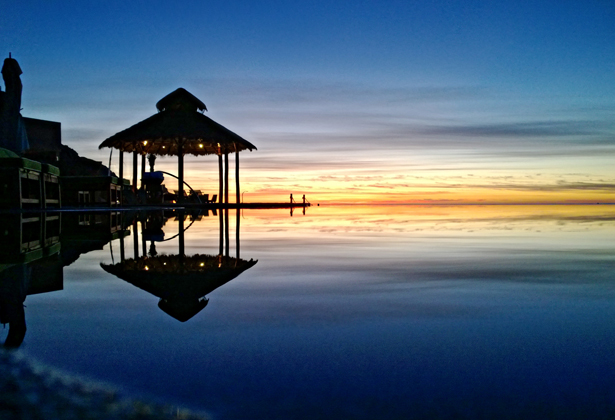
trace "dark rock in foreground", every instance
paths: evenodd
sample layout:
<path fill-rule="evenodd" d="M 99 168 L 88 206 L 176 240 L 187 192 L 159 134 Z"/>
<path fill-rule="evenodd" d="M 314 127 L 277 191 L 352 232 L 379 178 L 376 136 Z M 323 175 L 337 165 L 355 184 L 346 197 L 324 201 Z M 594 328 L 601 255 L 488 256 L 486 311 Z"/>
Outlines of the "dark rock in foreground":
<path fill-rule="evenodd" d="M 47 420 L 82 419 L 174 419 L 201 420 L 207 418 L 176 407 L 151 404 L 136 400 L 123 398 L 111 389 L 106 389 L 99 385 L 90 384 L 80 379 L 61 374 L 49 368 L 38 366 L 30 362 L 18 352 L 0 350 L 0 420 L 43 419 Z"/>

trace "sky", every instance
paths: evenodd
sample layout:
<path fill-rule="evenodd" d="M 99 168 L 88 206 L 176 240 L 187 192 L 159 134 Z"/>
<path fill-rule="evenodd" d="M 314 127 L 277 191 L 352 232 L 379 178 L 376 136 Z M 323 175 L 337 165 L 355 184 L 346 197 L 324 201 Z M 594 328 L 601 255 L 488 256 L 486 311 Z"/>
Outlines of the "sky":
<path fill-rule="evenodd" d="M 243 201 L 286 201 L 290 193 L 318 203 L 615 203 L 615 25 L 615 3 L 607 1 L 368 1 L 180 1 L 21 1 L 3 5 L 0 20 L 0 45 L 6 58 L 10 51 L 23 70 L 23 116 L 62 122 L 63 142 L 84 156 L 108 163 L 110 149 L 97 149 L 106 138 L 156 113 L 155 102 L 182 86 L 208 105 L 206 115 L 253 143 L 259 150 L 239 153 Z M 213 157 L 187 157 L 185 180 L 195 189 L 217 194 L 217 159 Z M 159 158 L 155 168 L 177 173 L 176 158 Z M 111 170 L 118 171 L 117 151 L 112 157 Z"/>

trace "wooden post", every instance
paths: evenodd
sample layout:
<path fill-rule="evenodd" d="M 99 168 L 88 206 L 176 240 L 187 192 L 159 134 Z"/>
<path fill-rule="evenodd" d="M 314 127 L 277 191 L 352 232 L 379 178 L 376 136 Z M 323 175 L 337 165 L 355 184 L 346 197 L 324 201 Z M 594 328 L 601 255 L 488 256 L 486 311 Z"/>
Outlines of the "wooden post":
<path fill-rule="evenodd" d="M 237 261 L 236 261 L 238 264 L 240 257 L 240 208 L 237 208 L 236 211 L 236 257 Z"/>
<path fill-rule="evenodd" d="M 120 232 L 120 261 L 123 262 L 125 261 L 125 245 L 124 230 L 123 230 L 121 231 Z"/>
<path fill-rule="evenodd" d="M 134 243 L 134 258 L 135 260 L 139 258 L 139 238 L 137 230 L 137 219 L 135 218 L 132 225 L 134 238 L 133 237 Z"/>
<path fill-rule="evenodd" d="M 137 167 L 138 163 L 137 158 L 138 154 L 136 150 L 134 151 L 133 152 L 133 165 L 132 184 L 132 188 L 134 193 L 136 193 L 137 189 Z"/>
<path fill-rule="evenodd" d="M 183 210 L 179 210 L 178 214 L 179 224 L 178 229 L 179 227 L 179 251 L 180 261 L 184 262 L 183 261 L 183 259 L 185 255 L 185 249 L 184 228 L 184 214 Z"/>
<path fill-rule="evenodd" d="M 143 220 L 141 222 L 141 230 L 142 250 L 142 256 L 146 257 L 147 255 L 147 242 L 145 239 L 145 233 L 144 235 L 146 222 L 147 221 Z M 146 216 L 143 217 L 146 218 Z"/>
<path fill-rule="evenodd" d="M 224 185 L 225 183 L 224 189 L 225 200 L 224 198 L 225 205 L 229 203 L 228 199 L 229 185 L 228 186 L 229 178 L 229 165 L 228 152 L 226 152 L 225 155 L 225 180 Z"/>
<path fill-rule="evenodd" d="M 229 247 L 230 249 L 229 238 L 229 210 L 227 207 L 225 210 L 224 208 L 225 218 L 225 256 L 228 257 L 230 256 Z"/>
<path fill-rule="evenodd" d="M 239 206 L 240 202 L 240 190 L 239 169 L 239 153 L 235 143 L 235 173 L 236 193 L 236 202 Z"/>
<path fill-rule="evenodd" d="M 123 180 L 123 154 L 124 152 L 120 150 L 119 155 L 119 173 L 120 193 L 120 198 L 119 196 L 120 204 L 123 205 L 124 204 L 123 193 L 123 185 L 124 187 Z"/>
<path fill-rule="evenodd" d="M 219 186 L 218 203 L 222 203 L 223 201 L 223 170 L 222 155 L 220 152 L 218 155 L 219 176 Z"/>
<path fill-rule="evenodd" d="M 219 215 L 219 255 L 221 256 L 223 255 L 224 243 L 224 235 L 223 237 L 224 229 L 224 223 L 223 214 L 222 210 L 220 210 Z"/>
<path fill-rule="evenodd" d="M 123 154 L 124 152 L 120 150 L 119 155 L 119 175 L 120 181 L 123 177 Z"/>
<path fill-rule="evenodd" d="M 144 182 L 144 177 L 146 165 L 146 156 L 147 155 L 143 154 L 141 160 L 141 186 L 143 189 L 145 185 Z"/>
<path fill-rule="evenodd" d="M 184 174 L 184 167 L 183 148 L 183 144 L 180 140 L 178 143 L 178 194 L 179 196 L 177 202 L 183 201 L 184 196 L 183 192 Z"/>

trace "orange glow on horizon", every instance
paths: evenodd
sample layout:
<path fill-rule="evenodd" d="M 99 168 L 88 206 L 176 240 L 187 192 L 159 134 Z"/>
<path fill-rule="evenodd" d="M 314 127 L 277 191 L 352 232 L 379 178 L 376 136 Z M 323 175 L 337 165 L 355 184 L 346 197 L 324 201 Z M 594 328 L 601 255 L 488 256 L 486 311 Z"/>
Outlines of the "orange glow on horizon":
<path fill-rule="evenodd" d="M 300 202 L 304 193 L 308 202 L 315 204 L 529 204 L 615 203 L 615 182 L 609 181 L 609 175 L 599 171 L 594 175 L 568 175 L 556 168 L 539 174 L 533 174 L 516 169 L 482 170 L 442 169 L 417 169 L 408 174 L 400 173 L 400 168 L 388 168 L 384 167 L 346 170 L 336 174 L 323 168 L 261 169 L 243 165 L 241 169 L 241 184 L 239 201 L 247 203 L 274 202 L 288 202 L 292 193 L 295 201 Z M 219 194 L 218 169 L 217 159 L 201 159 L 186 160 L 184 179 L 193 189 L 212 195 Z M 157 161 L 156 169 L 176 173 L 177 160 L 170 158 Z M 234 171 L 232 166 L 229 171 L 229 202 L 236 203 Z M 175 180 L 169 178 L 164 181 L 168 189 L 176 189 Z M 125 168 L 125 173 L 131 172 Z"/>

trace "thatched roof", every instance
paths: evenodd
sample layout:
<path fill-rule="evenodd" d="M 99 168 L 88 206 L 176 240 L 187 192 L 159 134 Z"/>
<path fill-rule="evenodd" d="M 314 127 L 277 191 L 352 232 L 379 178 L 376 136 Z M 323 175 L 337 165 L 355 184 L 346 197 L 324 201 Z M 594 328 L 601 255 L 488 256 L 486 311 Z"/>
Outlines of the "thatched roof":
<path fill-rule="evenodd" d="M 178 88 L 163 98 L 156 104 L 156 108 L 160 111 L 175 109 L 187 108 L 189 110 L 206 111 L 207 109 L 203 102 L 183 88 Z"/>
<path fill-rule="evenodd" d="M 239 152 L 243 150 L 257 150 L 253 144 L 204 115 L 199 110 L 206 110 L 205 104 L 183 88 L 179 88 L 159 101 L 156 105 L 160 112 L 110 137 L 100 144 L 99 148 L 110 147 L 126 152 L 136 151 L 142 154 L 167 155 L 178 155 L 178 145 L 182 146 L 184 154 L 201 155 Z"/>

